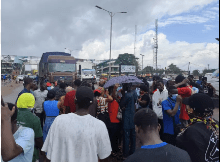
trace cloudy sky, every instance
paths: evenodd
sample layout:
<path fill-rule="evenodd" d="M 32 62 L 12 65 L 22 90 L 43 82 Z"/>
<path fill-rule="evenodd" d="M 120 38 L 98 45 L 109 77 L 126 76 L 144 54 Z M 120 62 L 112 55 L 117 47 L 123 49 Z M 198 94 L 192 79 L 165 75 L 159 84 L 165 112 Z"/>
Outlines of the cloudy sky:
<path fill-rule="evenodd" d="M 158 19 L 158 42 L 159 46 L 158 53 L 158 66 L 163 68 L 172 63 L 183 69 L 187 70 L 189 61 L 191 70 L 197 69 L 201 70 L 207 67 L 214 68 L 218 68 L 219 42 L 214 39 L 219 36 L 219 0 L 73 0 L 42 0 L 38 1 L 34 0 L 3 0 L 1 6 L 2 10 L 1 17 L 1 37 L 2 35 L 1 43 L 2 55 L 23 55 L 37 56 L 41 57 L 42 53 L 46 52 L 59 51 L 64 52 L 64 47 L 73 50 L 71 55 L 78 58 L 93 59 L 108 59 L 110 51 L 110 17 L 108 13 L 95 7 L 97 5 L 112 12 L 127 12 L 126 14 L 116 13 L 113 19 L 112 58 L 117 58 L 118 54 L 129 53 L 134 54 L 135 26 L 137 24 L 136 49 L 136 55 L 141 63 L 141 58 L 140 54 L 144 54 L 144 66 L 153 65 L 153 51 L 152 47 L 155 34 L 155 19 Z"/>

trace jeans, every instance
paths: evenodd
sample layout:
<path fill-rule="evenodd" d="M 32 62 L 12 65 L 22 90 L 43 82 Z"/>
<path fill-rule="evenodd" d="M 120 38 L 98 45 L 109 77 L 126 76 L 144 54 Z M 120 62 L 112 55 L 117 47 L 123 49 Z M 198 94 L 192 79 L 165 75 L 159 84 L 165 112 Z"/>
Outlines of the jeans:
<path fill-rule="evenodd" d="M 136 138 L 135 129 L 124 129 L 123 132 L 123 156 L 126 158 L 130 155 L 134 153 L 135 152 L 136 142 Z M 130 148 L 129 150 L 129 145 L 131 142 Z"/>
<path fill-rule="evenodd" d="M 46 138 L 50 128 L 52 124 L 56 117 L 46 117 L 45 124 L 43 128 L 43 140 L 44 142 Z"/>

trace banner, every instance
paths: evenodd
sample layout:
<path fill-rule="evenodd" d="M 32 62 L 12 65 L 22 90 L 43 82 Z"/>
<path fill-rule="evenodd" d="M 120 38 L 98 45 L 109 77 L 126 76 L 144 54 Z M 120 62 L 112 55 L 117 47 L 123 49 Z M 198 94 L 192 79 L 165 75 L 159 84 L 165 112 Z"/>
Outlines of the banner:
<path fill-rule="evenodd" d="M 135 73 L 136 71 L 136 67 L 131 65 L 121 65 L 121 73 L 127 72 L 127 73 L 131 72 L 129 73 Z"/>

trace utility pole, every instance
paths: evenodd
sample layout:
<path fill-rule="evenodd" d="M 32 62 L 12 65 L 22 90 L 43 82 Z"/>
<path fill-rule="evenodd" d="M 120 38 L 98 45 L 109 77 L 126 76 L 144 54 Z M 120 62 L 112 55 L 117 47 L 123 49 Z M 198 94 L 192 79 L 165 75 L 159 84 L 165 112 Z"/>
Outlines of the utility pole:
<path fill-rule="evenodd" d="M 219 57 L 218 59 L 218 70 L 219 68 Z M 218 41 L 219 41 L 219 38 L 214 38 Z M 218 53 L 218 55 L 219 55 L 219 54 Z"/>
<path fill-rule="evenodd" d="M 135 57 L 136 44 L 136 39 L 137 29 L 137 25 L 135 25 L 135 36 L 134 49 L 134 55 Z"/>
<path fill-rule="evenodd" d="M 208 65 L 208 71 L 209 69 L 209 63 Z"/>
<path fill-rule="evenodd" d="M 155 67 L 157 73 L 157 60 L 158 46 L 158 19 L 156 19 L 155 22 L 155 28 L 156 38 L 152 38 L 154 39 L 154 48 L 153 55 L 154 53 L 153 58 L 153 63 Z"/>
<path fill-rule="evenodd" d="M 142 77 L 143 75 L 143 56 L 145 55 L 141 54 L 140 54 L 142 57 Z"/>
<path fill-rule="evenodd" d="M 114 13 L 102 8 L 103 7 L 95 6 L 96 7 L 99 9 L 101 9 L 109 13 L 109 14 L 111 18 L 111 22 L 110 35 L 110 51 L 109 62 L 110 60 L 109 65 L 109 80 L 111 76 L 111 62 L 110 64 L 111 60 L 111 49 L 112 35 L 112 17 L 117 13 L 128 13 L 126 12 L 118 12 Z"/>
<path fill-rule="evenodd" d="M 189 69 L 190 63 L 189 61 L 188 68 L 188 75 L 190 75 L 190 70 Z"/>

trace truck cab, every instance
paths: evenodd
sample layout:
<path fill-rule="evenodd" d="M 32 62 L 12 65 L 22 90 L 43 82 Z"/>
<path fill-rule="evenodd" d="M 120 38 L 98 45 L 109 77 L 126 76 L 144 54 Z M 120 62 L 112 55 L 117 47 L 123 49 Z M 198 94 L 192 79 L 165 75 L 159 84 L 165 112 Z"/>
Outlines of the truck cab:
<path fill-rule="evenodd" d="M 41 79 L 45 79 L 49 81 L 50 83 L 54 83 L 54 82 L 59 80 L 63 80 L 69 85 L 73 86 L 73 83 L 74 81 L 77 77 L 76 66 L 76 62 L 75 58 L 71 56 L 57 55 L 49 55 L 46 61 L 40 63 L 39 70 L 39 74 Z"/>

